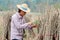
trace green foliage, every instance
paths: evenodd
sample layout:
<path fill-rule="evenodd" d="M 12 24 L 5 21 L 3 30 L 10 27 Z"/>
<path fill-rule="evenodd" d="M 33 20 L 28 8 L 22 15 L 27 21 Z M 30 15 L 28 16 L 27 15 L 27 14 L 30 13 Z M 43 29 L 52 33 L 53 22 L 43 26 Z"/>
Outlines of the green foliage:
<path fill-rule="evenodd" d="M 47 4 L 51 5 L 52 3 L 53 5 L 57 3 L 60 4 L 60 0 L 0 0 L 0 10 L 4 10 L 5 11 L 5 10 L 9 10 L 10 9 L 12 10 L 12 9 L 16 9 L 16 6 L 17 4 L 27 3 L 31 9 L 31 11 L 35 11 L 35 9 L 40 8 L 37 10 L 36 11 L 39 11 L 39 10 L 41 7 L 39 6 L 41 3 L 43 4 L 44 3 L 44 4 L 47 3 Z M 59 5 L 57 7 L 59 7 Z M 38 6 L 38 7 L 37 7 Z"/>
<path fill-rule="evenodd" d="M 54 7 L 56 8 L 60 8 L 60 4 L 55 4 Z"/>
<path fill-rule="evenodd" d="M 38 20 L 36 20 L 32 23 L 35 24 L 40 24 L 40 21 Z"/>

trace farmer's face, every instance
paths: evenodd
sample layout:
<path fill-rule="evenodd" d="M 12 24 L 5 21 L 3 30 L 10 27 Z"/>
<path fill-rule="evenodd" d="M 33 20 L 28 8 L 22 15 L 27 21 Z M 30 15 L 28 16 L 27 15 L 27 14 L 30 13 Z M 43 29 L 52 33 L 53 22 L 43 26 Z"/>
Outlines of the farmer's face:
<path fill-rule="evenodd" d="M 22 16 L 24 16 L 26 13 L 27 12 L 21 11 L 20 14 Z"/>

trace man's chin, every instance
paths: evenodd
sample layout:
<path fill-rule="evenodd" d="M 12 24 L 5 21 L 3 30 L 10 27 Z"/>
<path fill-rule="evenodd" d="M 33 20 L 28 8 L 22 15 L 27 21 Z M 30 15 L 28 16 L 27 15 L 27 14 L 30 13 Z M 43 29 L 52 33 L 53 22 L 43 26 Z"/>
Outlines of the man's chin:
<path fill-rule="evenodd" d="M 24 16 L 26 15 L 22 15 L 22 17 Z"/>
<path fill-rule="evenodd" d="M 24 14 L 23 16 L 25 16 Z"/>

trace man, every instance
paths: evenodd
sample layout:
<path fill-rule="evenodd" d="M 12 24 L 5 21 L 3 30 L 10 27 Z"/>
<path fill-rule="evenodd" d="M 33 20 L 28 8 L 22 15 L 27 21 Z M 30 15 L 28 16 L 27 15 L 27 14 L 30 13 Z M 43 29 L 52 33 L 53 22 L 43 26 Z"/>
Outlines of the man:
<path fill-rule="evenodd" d="M 32 27 L 32 22 L 30 22 L 26 23 L 24 17 L 25 14 L 30 12 L 30 9 L 29 9 L 27 4 L 23 4 L 21 5 L 17 5 L 18 8 L 18 12 L 12 16 L 11 25 L 11 40 L 23 40 L 23 29 L 30 28 L 34 28 L 35 26 L 34 24 Z"/>

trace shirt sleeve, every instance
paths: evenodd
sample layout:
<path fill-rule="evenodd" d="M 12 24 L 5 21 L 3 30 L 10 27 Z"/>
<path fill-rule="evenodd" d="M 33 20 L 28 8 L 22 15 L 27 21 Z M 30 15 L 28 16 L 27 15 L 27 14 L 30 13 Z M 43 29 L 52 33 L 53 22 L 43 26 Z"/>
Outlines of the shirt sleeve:
<path fill-rule="evenodd" d="M 18 19 L 19 18 L 13 18 L 12 16 L 12 20 L 15 26 L 15 27 L 19 29 L 20 28 L 25 28 L 30 27 L 28 23 L 21 24 Z"/>
<path fill-rule="evenodd" d="M 33 27 L 30 25 L 29 24 L 27 28 L 30 29 Z M 23 19 L 25 24 L 26 23 L 27 23 L 25 19 Z"/>

